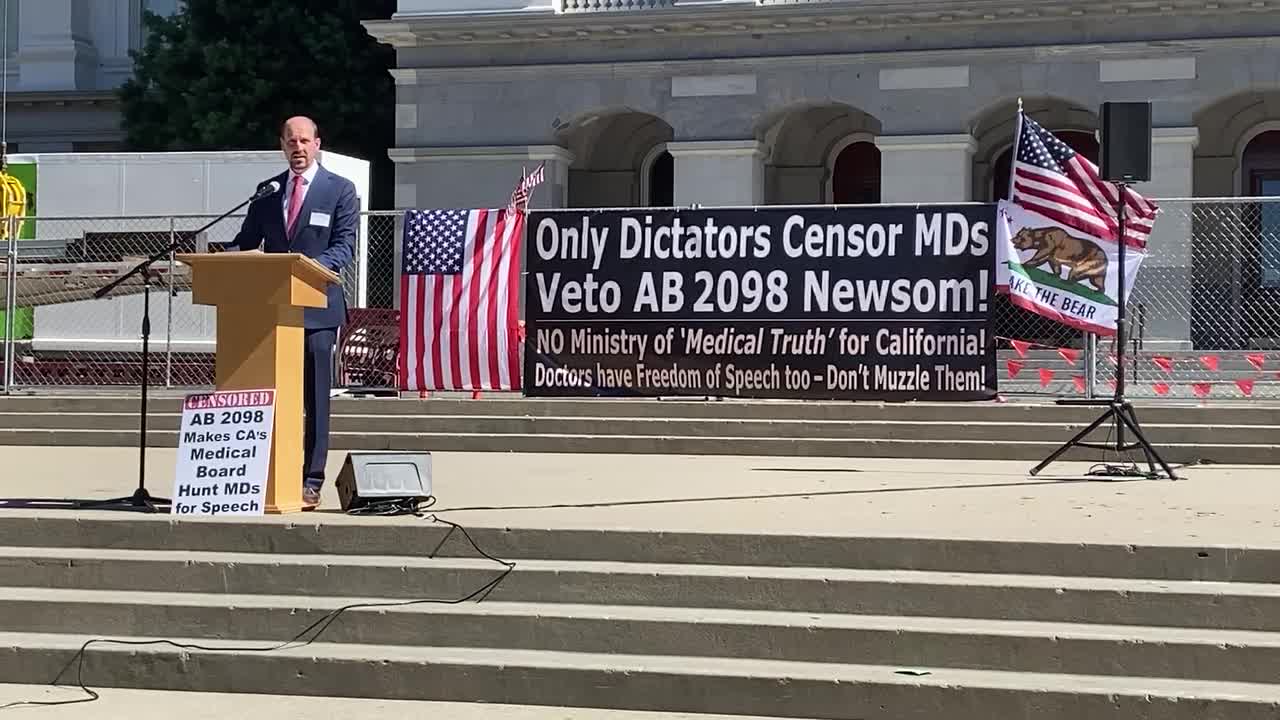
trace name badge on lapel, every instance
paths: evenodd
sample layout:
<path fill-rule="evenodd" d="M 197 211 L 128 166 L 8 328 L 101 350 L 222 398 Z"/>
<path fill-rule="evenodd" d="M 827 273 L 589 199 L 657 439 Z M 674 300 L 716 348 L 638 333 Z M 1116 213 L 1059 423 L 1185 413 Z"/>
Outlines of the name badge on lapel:
<path fill-rule="evenodd" d="M 327 227 L 330 225 L 330 218 L 329 214 L 318 212 L 312 212 L 310 218 L 309 224 L 314 226 Z"/>

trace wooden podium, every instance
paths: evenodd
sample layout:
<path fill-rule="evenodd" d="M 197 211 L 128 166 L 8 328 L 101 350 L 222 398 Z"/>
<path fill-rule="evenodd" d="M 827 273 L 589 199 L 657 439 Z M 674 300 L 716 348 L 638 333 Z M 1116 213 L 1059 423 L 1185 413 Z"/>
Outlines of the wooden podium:
<path fill-rule="evenodd" d="M 266 513 L 277 514 L 301 511 L 303 470 L 303 400 L 304 308 L 327 306 L 327 285 L 341 282 L 338 276 L 305 255 L 253 251 L 209 254 L 180 254 L 176 259 L 192 268 L 192 302 L 217 307 L 215 381 L 217 390 L 275 389 L 274 425 L 266 490 Z"/>

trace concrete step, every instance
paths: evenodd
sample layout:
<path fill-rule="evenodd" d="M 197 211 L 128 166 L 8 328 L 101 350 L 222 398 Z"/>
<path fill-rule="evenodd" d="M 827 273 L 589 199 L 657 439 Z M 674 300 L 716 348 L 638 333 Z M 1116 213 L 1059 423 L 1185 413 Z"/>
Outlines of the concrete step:
<path fill-rule="evenodd" d="M 943 618 L 824 614 L 703 608 L 509 603 L 399 605 L 388 599 L 0 588 L 0 632 L 92 634 L 110 627 L 112 634 L 141 635 L 150 633 L 229 640 L 288 640 L 339 608 L 358 603 L 372 603 L 379 607 L 350 609 L 318 638 L 327 643 L 483 648 L 698 657 L 735 657 L 792 661 L 897 666 L 924 666 L 1046 673 L 1136 676 L 1269 683 L 1280 675 L 1280 633 Z"/>
<path fill-rule="evenodd" d="M 1280 584 L 1228 583 L 902 571 L 525 560 L 486 597 L 492 601 L 685 607 L 719 607 L 727 609 L 985 619 L 1273 631 L 1280 630 Z M 0 587 L 40 587 L 66 589 L 152 591 L 315 596 L 345 596 L 356 587 L 369 596 L 415 599 L 428 587 L 436 598 L 464 597 L 500 575 L 491 561 L 445 558 L 255 554 L 63 548 L 0 548 Z"/>
<path fill-rule="evenodd" d="M 629 563 L 725 565 L 893 570 L 1264 583 L 1275 582 L 1280 564 L 1280 547 L 1169 546 L 916 538 L 607 530 L 554 528 L 468 527 L 468 534 L 492 555 L 510 560 L 608 561 Z M 176 521 L 169 516 L 135 515 L 24 514 L 17 510 L 0 514 L 0 546 L 224 552 L 292 555 L 448 557 L 475 558 L 475 551 L 462 535 L 444 525 L 395 524 L 383 518 L 348 516 L 321 520 L 296 518 L 186 518 Z"/>
<path fill-rule="evenodd" d="M 512 435 L 582 435 L 611 436 L 859 439 L 986 440 L 996 441 L 1014 437 L 1025 441 L 1062 442 L 1083 428 L 1085 423 L 1044 422 L 1040 423 L 873 420 L 790 420 L 631 418 L 575 416 L 567 417 L 420 415 L 333 415 L 331 432 L 351 434 L 394 434 L 408 431 L 433 435 L 464 431 L 469 434 Z M 43 430 L 92 430 L 137 431 L 140 416 L 127 413 L 0 413 L 0 428 Z M 1280 435 L 1280 427 L 1257 425 L 1219 425 L 1213 430 L 1219 438 L 1230 438 L 1231 444 L 1273 444 Z M 1144 431 L 1163 444 L 1191 444 L 1204 439 L 1205 427 L 1192 424 L 1144 424 Z M 157 431 L 178 431 L 182 417 L 176 413 L 149 416 L 148 427 Z M 1110 425 L 1098 428 L 1089 439 L 1103 443 L 1114 430 Z"/>
<path fill-rule="evenodd" d="M 1098 407 L 1060 406 L 1051 402 L 969 403 L 913 403 L 741 400 L 727 399 L 722 401 L 630 399 L 552 399 L 490 396 L 477 400 L 445 398 L 413 399 L 371 398 L 336 398 L 332 405 L 332 415 L 436 415 L 479 416 L 653 418 L 788 420 L 863 420 L 1087 423 L 1098 416 Z M 1142 423 L 1171 424 L 1244 425 L 1280 426 L 1280 403 L 1245 402 L 1209 406 L 1201 402 L 1152 401 L 1136 403 Z M 137 397 L 90 396 L 0 396 L 0 412 L 97 413 L 138 414 L 140 407 Z M 151 398 L 148 409 L 155 414 L 179 414 L 181 402 L 175 398 Z"/>
<path fill-rule="evenodd" d="M 1231 720 L 1273 719 L 1280 708 L 1280 686 L 1269 684 L 1005 672 L 942 668 L 808 663 L 736 658 L 694 658 L 543 651 L 318 643 L 268 652 L 237 651 L 244 643 L 194 641 L 213 650 L 179 649 L 166 645 L 94 645 L 84 656 L 82 680 L 92 686 L 350 696 L 447 701 L 463 701 L 815 718 L 945 718 L 952 719 L 1029 717 L 1054 719 L 1199 720 L 1209 717 Z M 0 676 L 17 683 L 46 683 L 63 672 L 84 642 L 80 636 L 0 633 Z M 118 638 L 138 642 L 146 638 Z"/>
<path fill-rule="evenodd" d="M 709 437 L 578 434 L 416 433 L 356 433 L 334 432 L 330 434 L 331 450 L 387 450 L 453 452 L 492 452 L 729 455 L 811 457 L 1013 460 L 1037 461 L 1047 457 L 1072 435 L 1064 433 L 1059 441 L 1036 441 L 992 439 L 977 440 L 800 438 L 715 436 Z M 1280 445 L 1212 443 L 1168 443 L 1157 437 L 1149 437 L 1167 462 L 1177 464 L 1203 461 L 1234 464 L 1280 464 Z M 41 430 L 0 428 L 0 445 L 39 446 L 125 447 L 138 443 L 137 430 Z M 147 431 L 148 447 L 178 447 L 177 431 Z M 1100 451 L 1075 448 L 1061 456 L 1060 460 L 1097 461 Z"/>
<path fill-rule="evenodd" d="M 307 696 L 94 687 L 100 697 L 89 707 L 79 704 L 39 708 L 39 720 L 84 720 L 89 717 L 136 720 L 172 720 L 175 716 L 187 720 L 225 720 L 229 717 L 274 718 L 281 720 L 420 720 L 426 718 L 443 718 L 449 720 L 776 720 L 757 716 L 651 712 L 641 711 L 485 703 L 467 703 L 334 697 L 322 695 Z M 46 685 L 0 684 L 0 705 L 24 701 L 73 701 L 89 698 L 79 687 L 57 687 Z"/>

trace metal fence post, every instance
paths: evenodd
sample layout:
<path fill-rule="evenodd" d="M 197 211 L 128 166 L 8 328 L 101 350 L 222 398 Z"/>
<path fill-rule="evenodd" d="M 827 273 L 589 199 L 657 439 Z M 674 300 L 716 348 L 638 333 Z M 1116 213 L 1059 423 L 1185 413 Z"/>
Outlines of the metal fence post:
<path fill-rule="evenodd" d="M 3 220 L 7 224 L 6 271 L 6 296 L 4 305 L 5 315 L 4 344 L 3 389 L 5 394 L 11 393 L 14 380 L 14 367 L 16 319 L 17 241 L 16 223 L 10 217 Z"/>
<path fill-rule="evenodd" d="M 1091 399 L 1095 398 L 1095 390 L 1097 378 L 1097 364 L 1096 359 L 1097 337 L 1094 333 L 1085 331 L 1084 335 L 1085 343 L 1084 351 L 1085 375 L 1085 388 L 1086 398 Z"/>
<path fill-rule="evenodd" d="M 166 355 L 165 380 L 166 388 L 172 388 L 172 344 L 173 322 L 173 304 L 174 296 L 173 281 L 175 274 L 175 257 L 172 248 L 175 241 L 175 218 L 169 217 L 169 238 L 170 250 L 168 260 L 168 273 L 165 284 L 167 300 Z"/>

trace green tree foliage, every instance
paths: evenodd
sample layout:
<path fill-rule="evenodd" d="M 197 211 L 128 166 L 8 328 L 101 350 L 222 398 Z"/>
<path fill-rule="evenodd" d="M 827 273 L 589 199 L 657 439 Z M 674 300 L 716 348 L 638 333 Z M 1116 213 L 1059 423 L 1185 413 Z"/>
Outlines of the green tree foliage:
<path fill-rule="evenodd" d="M 171 18 L 148 13 L 144 21 L 148 37 L 142 50 L 133 54 L 136 75 L 121 88 L 124 128 L 129 149 L 140 151 L 279 149 L 278 127 L 287 116 L 308 114 L 319 124 L 323 148 L 364 158 L 374 163 L 374 206 L 389 205 L 392 167 L 385 154 L 394 142 L 394 86 L 388 70 L 394 63 L 394 50 L 375 41 L 361 25 L 360 20 L 391 17 L 396 0 L 185 0 L 182 9 Z"/>

